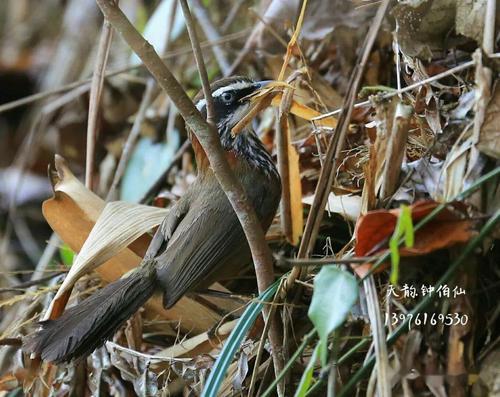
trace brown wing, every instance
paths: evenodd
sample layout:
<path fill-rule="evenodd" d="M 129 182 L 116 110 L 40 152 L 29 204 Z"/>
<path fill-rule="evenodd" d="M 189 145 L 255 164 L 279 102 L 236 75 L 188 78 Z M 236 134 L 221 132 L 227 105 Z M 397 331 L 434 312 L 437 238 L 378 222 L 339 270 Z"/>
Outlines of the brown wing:
<path fill-rule="evenodd" d="M 156 268 L 159 281 L 164 294 L 164 306 L 170 307 L 187 292 L 192 290 L 209 279 L 217 269 L 228 265 L 241 266 L 247 264 L 250 258 L 250 252 L 241 226 L 227 198 L 217 183 L 210 185 L 209 189 L 193 189 L 192 199 L 186 212 L 181 212 L 183 216 L 179 220 L 170 238 L 160 230 L 171 230 L 161 226 L 150 246 L 161 247 L 155 253 L 154 258 L 157 262 Z M 168 224 L 173 225 L 174 221 L 167 219 Z"/>

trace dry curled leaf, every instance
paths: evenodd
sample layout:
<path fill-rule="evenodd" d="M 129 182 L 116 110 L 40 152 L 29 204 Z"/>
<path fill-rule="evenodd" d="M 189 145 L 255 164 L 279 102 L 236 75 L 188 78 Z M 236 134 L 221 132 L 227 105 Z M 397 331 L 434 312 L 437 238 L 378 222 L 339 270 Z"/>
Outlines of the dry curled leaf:
<path fill-rule="evenodd" d="M 44 318 L 53 318 L 59 316 L 66 304 L 73 284 L 83 274 L 93 269 L 97 271 L 105 281 L 113 281 L 134 268 L 139 264 L 149 243 L 150 237 L 144 233 L 159 224 L 166 214 L 166 210 L 120 202 L 110 203 L 105 207 L 104 201 L 87 189 L 72 173 L 61 156 L 56 156 L 55 163 L 57 173 L 53 173 L 54 197 L 43 203 L 43 214 L 52 228 L 71 249 L 80 253 L 65 281 L 58 292 Z M 171 310 L 164 310 L 160 297 L 153 297 L 147 304 L 146 316 L 151 318 L 160 317 L 180 322 L 183 329 L 195 332 L 202 332 L 209 328 L 220 319 L 220 315 L 209 308 L 187 297 L 182 298 Z"/>
<path fill-rule="evenodd" d="M 447 208 L 442 211 L 432 220 L 415 233 L 414 244 L 412 248 L 400 247 L 400 256 L 410 256 L 423 255 L 439 249 L 447 248 L 456 244 L 468 242 L 472 235 L 472 222 L 459 216 L 457 212 L 451 208 Z M 393 234 L 401 209 L 392 210 L 374 210 L 360 217 L 356 225 L 355 234 L 356 243 L 355 249 L 356 256 L 367 256 L 377 254 L 387 250 L 389 240 Z M 421 201 L 411 206 L 412 221 L 414 225 L 434 210 L 439 204 L 433 201 Z M 371 264 L 356 266 L 355 270 L 361 277 L 365 275 Z"/>

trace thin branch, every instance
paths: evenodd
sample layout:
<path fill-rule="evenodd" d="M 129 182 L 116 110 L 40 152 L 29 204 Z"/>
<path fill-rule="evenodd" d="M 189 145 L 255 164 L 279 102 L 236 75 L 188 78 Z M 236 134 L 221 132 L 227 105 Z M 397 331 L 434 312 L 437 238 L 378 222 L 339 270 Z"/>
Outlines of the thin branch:
<path fill-rule="evenodd" d="M 195 28 L 192 16 L 190 12 L 187 0 L 182 0 L 180 1 L 182 8 L 186 25 L 193 48 L 193 52 L 201 80 L 204 97 L 206 102 L 207 116 L 207 123 L 214 126 L 214 119 L 215 113 L 213 100 L 210 87 L 208 76 L 202 55 L 201 47 L 200 47 Z"/>
<path fill-rule="evenodd" d="M 282 189 L 282 195 L 280 207 L 280 212 L 281 226 L 284 234 L 291 243 L 293 240 L 293 234 L 291 200 L 289 157 L 289 122 L 288 117 L 295 89 L 293 88 L 286 88 L 280 105 L 276 124 L 277 128 L 276 133 L 276 141 L 278 168 L 281 177 Z"/>
<path fill-rule="evenodd" d="M 476 61 L 472 60 L 460 65 L 435 75 L 405 87 L 401 89 L 388 92 L 380 95 L 380 99 L 388 99 L 401 94 L 407 92 L 411 91 L 422 86 L 433 82 L 461 71 L 473 67 Z M 340 108 L 335 110 L 321 115 L 314 118 L 313 120 L 319 120 L 333 116 L 334 116 L 342 112 L 343 108 Z M 370 99 L 366 101 L 360 102 L 355 104 L 353 108 L 358 108 L 371 105 Z"/>
<path fill-rule="evenodd" d="M 264 20 L 264 18 L 257 13 L 254 9 L 250 8 L 249 11 L 262 25 L 264 30 L 267 30 L 285 49 L 289 46 L 286 40 L 282 38 L 275 28 L 268 22 Z"/>
<path fill-rule="evenodd" d="M 86 158 L 85 184 L 88 189 L 92 190 L 94 175 L 93 171 L 94 167 L 95 147 L 98 132 L 97 129 L 98 114 L 104 79 L 104 71 L 106 66 L 109 53 L 112 36 L 112 30 L 110 24 L 105 20 L 103 23 L 94 70 L 91 83 L 87 131 Z"/>
<path fill-rule="evenodd" d="M 64 273 L 65 272 L 58 271 L 54 271 L 54 273 L 50 275 L 43 277 L 19 283 L 8 288 L 0 288 L 0 293 L 3 292 L 12 291 L 26 293 L 26 289 L 30 287 L 36 286 L 52 279 Z"/>
<path fill-rule="evenodd" d="M 277 264 L 279 266 L 285 266 L 289 267 L 300 266 L 324 266 L 344 264 L 361 264 L 370 263 L 376 261 L 380 256 L 353 257 L 341 258 L 340 259 L 334 258 L 323 258 L 315 259 L 311 258 L 301 259 L 295 259 L 287 258 L 280 256 L 276 256 Z"/>

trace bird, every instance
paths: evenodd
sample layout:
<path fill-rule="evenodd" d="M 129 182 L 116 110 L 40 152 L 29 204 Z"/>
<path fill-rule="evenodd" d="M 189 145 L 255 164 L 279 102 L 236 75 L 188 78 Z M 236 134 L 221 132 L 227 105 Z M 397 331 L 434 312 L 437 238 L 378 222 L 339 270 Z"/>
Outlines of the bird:
<path fill-rule="evenodd" d="M 251 252 L 241 225 L 227 197 L 218 182 L 206 155 L 195 134 L 188 129 L 188 135 L 192 145 L 197 165 L 197 177 L 183 195 L 174 205 L 156 231 L 143 259 L 137 268 L 126 276 L 108 284 L 81 302 L 65 310 L 59 318 L 40 322 L 37 330 L 23 339 L 23 349 L 26 353 L 39 355 L 42 360 L 57 364 L 80 360 L 86 357 L 112 337 L 121 326 L 155 293 L 163 293 L 163 306 L 168 309 L 187 293 L 206 288 L 229 272 L 243 267 L 251 262 Z M 243 186 L 247 199 L 254 208 L 263 230 L 268 231 L 279 205 L 281 194 L 280 176 L 271 156 L 250 125 L 235 136 L 231 130 L 250 109 L 249 95 L 254 94 L 267 84 L 241 76 L 235 76 L 215 81 L 210 87 L 214 105 L 214 121 L 224 153 L 233 172 Z M 192 101 L 205 119 L 207 114 L 206 101 L 201 91 Z"/>

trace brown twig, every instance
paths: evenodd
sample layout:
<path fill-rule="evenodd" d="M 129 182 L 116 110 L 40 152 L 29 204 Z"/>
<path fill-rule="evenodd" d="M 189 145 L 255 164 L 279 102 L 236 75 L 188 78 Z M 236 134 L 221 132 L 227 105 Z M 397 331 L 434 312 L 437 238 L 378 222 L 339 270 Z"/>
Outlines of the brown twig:
<path fill-rule="evenodd" d="M 53 274 L 40 278 L 30 280 L 25 282 L 19 283 L 10 287 L 6 288 L 0 288 L 0 293 L 3 292 L 20 292 L 25 293 L 27 288 L 41 284 L 54 278 L 64 273 L 65 272 L 55 271 Z"/>
<path fill-rule="evenodd" d="M 293 96 L 295 90 L 291 88 L 286 88 L 283 94 L 283 98 L 279 107 L 277 124 L 276 141 L 278 169 L 280 174 L 282 186 L 282 196 L 280 208 L 280 214 L 281 224 L 283 232 L 289 241 L 293 241 L 293 232 L 291 208 L 291 197 L 289 163 L 289 134 L 288 132 L 289 124 L 288 116 L 292 102 Z"/>
<path fill-rule="evenodd" d="M 425 79 L 405 87 L 398 90 L 391 91 L 380 95 L 380 99 L 388 99 L 413 90 L 427 84 L 434 82 L 443 78 L 454 74 L 472 67 L 475 65 L 475 62 L 472 60 Z M 314 120 L 319 120 L 337 115 L 343 111 L 344 107 L 343 107 L 327 113 L 326 113 L 314 118 Z M 367 100 L 362 102 L 357 103 L 352 107 L 357 108 L 371 105 L 371 100 Z"/>
<path fill-rule="evenodd" d="M 292 267 L 297 266 L 307 267 L 308 266 L 323 266 L 343 264 L 363 264 L 369 262 L 373 262 L 380 258 L 376 256 L 357 257 L 339 258 L 339 259 L 330 257 L 314 259 L 316 258 L 297 259 L 287 258 L 280 256 L 276 256 L 277 265 L 280 266 Z"/>
<path fill-rule="evenodd" d="M 272 256 L 265 240 L 264 234 L 254 209 L 248 202 L 244 191 L 238 179 L 234 176 L 224 155 L 217 132 L 204 120 L 182 87 L 152 47 L 133 26 L 112 0 L 96 0 L 105 17 L 143 62 L 150 72 L 169 96 L 188 126 L 196 136 L 206 153 L 215 175 L 236 213 L 244 231 L 250 247 L 257 277 L 259 292 L 263 292 L 274 280 L 272 265 Z M 281 355 L 279 351 L 272 351 L 277 356 Z"/>
<path fill-rule="evenodd" d="M 382 200 L 390 198 L 397 188 L 400 175 L 402 163 L 405 156 L 411 117 L 413 111 L 413 107 L 398 102 L 396 109 L 392 126 L 392 130 L 388 139 L 388 143 L 385 156 L 386 160 L 384 166 L 382 174 L 383 179 L 380 194 Z"/>
<path fill-rule="evenodd" d="M 193 49 L 193 53 L 200 76 L 204 97 L 206 102 L 207 118 L 206 120 L 208 124 L 213 126 L 215 125 L 214 120 L 215 113 L 213 100 L 208 77 L 201 49 L 190 10 L 186 0 L 182 0 L 180 1 L 184 16 L 187 29 Z"/>
<path fill-rule="evenodd" d="M 87 132 L 86 159 L 85 184 L 90 191 L 94 183 L 94 169 L 95 147 L 98 131 L 98 120 L 99 108 L 104 79 L 104 72 L 107 62 L 112 36 L 112 30 L 110 24 L 105 20 L 103 23 L 92 79 L 90 90 L 90 94 L 88 118 Z"/>
<path fill-rule="evenodd" d="M 287 41 L 281 37 L 279 33 L 273 26 L 254 10 L 255 9 L 250 8 L 249 11 L 262 25 L 263 29 L 268 31 L 277 41 L 279 43 L 286 49 L 288 45 Z"/>

